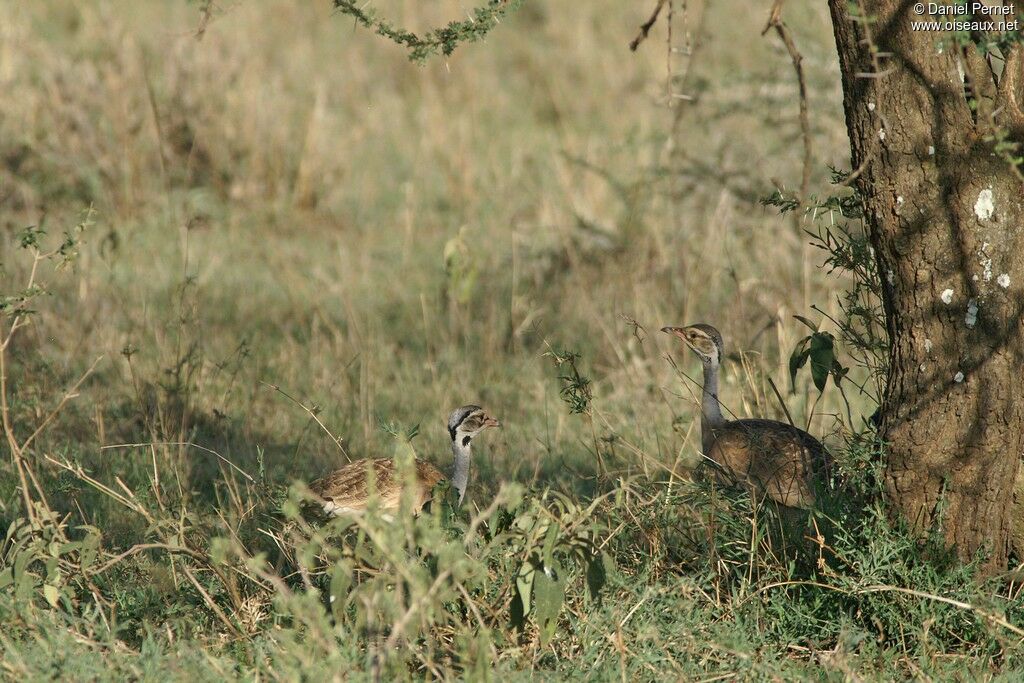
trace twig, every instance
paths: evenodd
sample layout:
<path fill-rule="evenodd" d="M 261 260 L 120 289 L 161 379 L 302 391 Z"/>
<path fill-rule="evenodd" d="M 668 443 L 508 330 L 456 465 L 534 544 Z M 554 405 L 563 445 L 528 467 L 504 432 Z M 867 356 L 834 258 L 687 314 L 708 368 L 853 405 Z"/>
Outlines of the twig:
<path fill-rule="evenodd" d="M 238 626 L 231 622 L 225 614 L 199 582 L 186 563 L 182 563 L 182 569 L 187 577 L 201 595 L 206 603 L 214 613 L 228 628 L 232 632 L 239 638 L 243 638 L 247 635 L 240 630 Z"/>
<path fill-rule="evenodd" d="M 808 195 L 813 157 L 812 139 L 810 129 L 808 100 L 806 83 L 802 63 L 802 56 L 798 50 L 792 37 L 781 16 L 783 0 L 775 0 L 772 7 L 768 20 L 762 32 L 762 36 L 773 27 L 784 44 L 792 62 L 797 77 L 799 90 L 800 124 L 804 147 L 804 155 L 800 197 L 801 202 L 806 201 Z"/>
<path fill-rule="evenodd" d="M 876 149 L 879 140 L 878 136 L 871 136 L 871 143 L 863 159 L 858 167 L 851 174 L 841 181 L 837 183 L 838 186 L 843 187 L 851 186 L 854 181 L 867 169 L 874 157 L 874 153 Z"/>
<path fill-rule="evenodd" d="M 881 592 L 895 592 L 944 603 L 965 610 L 970 611 L 1024 638 L 1024 630 L 1014 625 L 998 615 L 984 610 L 971 604 L 943 596 L 928 593 L 908 588 L 884 585 L 873 585 L 856 592 L 861 594 Z"/>
<path fill-rule="evenodd" d="M 261 380 L 260 383 L 276 391 L 306 411 L 311 417 L 320 427 L 335 443 L 348 463 L 352 462 L 343 445 L 342 440 L 330 431 L 319 418 L 316 412 L 281 389 L 279 386 L 265 382 Z"/>
<path fill-rule="evenodd" d="M 646 22 L 641 24 L 639 33 L 629 44 L 630 50 L 635 52 L 639 46 L 647 37 L 651 28 L 652 28 L 667 0 L 658 0 L 656 7 Z"/>
<path fill-rule="evenodd" d="M 152 525 L 155 521 L 148 511 L 136 501 L 128 498 L 87 474 L 81 465 L 74 465 L 69 461 L 61 462 L 47 454 L 43 457 L 53 464 L 71 473 L 119 503 L 143 516 Z"/>
<path fill-rule="evenodd" d="M 771 377 L 766 377 L 768 382 L 776 396 L 786 416 L 787 420 L 791 426 L 795 427 L 794 421 L 782 396 Z"/>
<path fill-rule="evenodd" d="M 30 435 L 22 442 L 21 447 L 22 451 L 26 450 L 31 443 L 60 412 L 69 400 L 77 397 L 77 390 L 81 385 L 94 371 L 96 367 L 103 358 L 103 356 L 99 356 L 85 372 L 80 377 L 71 388 L 67 390 L 59 403 L 46 417 L 37 427 L 34 432 Z"/>
<path fill-rule="evenodd" d="M 862 595 L 883 592 L 895 592 L 943 603 L 963 610 L 970 611 L 1010 631 L 1024 639 L 1024 630 L 1016 626 L 997 614 L 992 613 L 968 603 L 950 598 L 908 588 L 880 584 L 870 585 L 863 588 L 851 590 L 833 585 L 815 581 L 797 580 L 774 582 L 760 587 L 742 599 L 741 603 L 769 590 L 791 586 L 808 586 L 837 592 L 849 595 Z"/>
<path fill-rule="evenodd" d="M 200 21 L 195 31 L 195 35 L 197 42 L 202 40 L 209 25 L 212 19 L 215 6 L 213 0 L 205 0 L 200 8 Z"/>
<path fill-rule="evenodd" d="M 171 553 L 183 554 L 203 562 L 208 560 L 201 554 L 187 547 L 162 543 L 142 543 L 133 546 L 127 550 L 113 557 L 95 570 L 89 570 L 89 575 L 98 575 L 110 569 L 123 560 L 131 556 L 147 550 L 164 550 Z"/>
<path fill-rule="evenodd" d="M 255 483 L 255 479 L 242 469 L 223 456 L 211 449 L 190 441 L 169 441 L 167 442 L 148 442 L 116 444 L 102 446 L 100 450 L 106 450 L 120 448 L 134 448 L 160 446 L 179 446 L 192 447 L 214 455 L 242 475 L 247 478 L 250 482 Z"/>

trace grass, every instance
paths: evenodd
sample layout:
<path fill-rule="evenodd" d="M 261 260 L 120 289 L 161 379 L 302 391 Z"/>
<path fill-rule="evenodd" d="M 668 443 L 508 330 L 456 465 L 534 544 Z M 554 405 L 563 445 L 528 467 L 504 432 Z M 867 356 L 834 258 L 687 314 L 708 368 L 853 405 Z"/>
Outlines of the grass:
<path fill-rule="evenodd" d="M 848 392 L 854 416 L 831 386 L 821 397 L 805 372 L 790 391 L 788 356 L 807 331 L 791 315 L 842 317 L 838 304 L 853 282 L 828 271 L 803 230 L 844 220 L 826 211 L 814 221 L 781 217 L 758 200 L 798 181 L 802 153 L 790 59 L 772 37 L 757 38 L 764 21 L 731 3 L 694 4 L 676 17 L 673 60 L 673 90 L 695 98 L 668 109 L 663 26 L 634 55 L 625 48 L 642 18 L 636 8 L 603 1 L 580 6 L 528 3 L 486 39 L 421 67 L 409 64 L 402 52 L 330 13 L 330 2 L 255 1 L 228 6 L 196 41 L 197 8 L 187 3 L 8 3 L 0 11 L 0 111 L 0 259 L 4 297 L 23 291 L 32 261 L 15 236 L 38 224 L 53 247 L 91 211 L 71 269 L 45 260 L 36 274 L 48 291 L 7 348 L 9 412 L 15 437 L 23 443 L 94 362 L 95 368 L 23 453 L 56 515 L 39 506 L 30 525 L 12 457 L 0 470 L 0 517 L 10 529 L 0 562 L 3 674 L 21 678 L 262 679 L 413 677 L 648 679 L 655 678 L 848 679 L 1013 677 L 1020 663 L 1019 587 L 975 582 L 971 568 L 948 567 L 939 547 L 920 547 L 889 526 L 872 493 L 873 450 L 857 439 L 877 388 Z M 736 414 L 787 418 L 770 385 L 779 388 L 795 421 L 826 439 L 850 475 L 866 482 L 822 513 L 822 536 L 739 495 L 690 481 L 698 450 L 693 361 L 658 328 L 702 320 L 721 328 L 729 348 L 722 400 Z M 392 454 L 415 424 L 417 454 L 445 466 L 446 413 L 467 401 L 483 404 L 507 426 L 478 447 L 470 507 L 387 524 L 371 517 L 351 529 L 310 525 L 297 512 L 298 487 L 350 458 Z M 804 54 L 817 153 L 813 192 L 829 195 L 827 167 L 848 165 L 838 74 L 825 8 L 793 7 L 786 17 Z M 444 21 L 462 6 L 388 2 L 380 9 L 418 31 Z"/>

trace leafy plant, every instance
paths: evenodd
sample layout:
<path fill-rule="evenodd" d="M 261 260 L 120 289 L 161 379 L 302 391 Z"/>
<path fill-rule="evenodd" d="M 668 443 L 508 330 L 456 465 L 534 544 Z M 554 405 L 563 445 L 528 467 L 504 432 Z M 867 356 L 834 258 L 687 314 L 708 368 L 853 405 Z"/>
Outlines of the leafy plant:
<path fill-rule="evenodd" d="M 470 10 L 466 20 L 453 21 L 442 27 L 433 28 L 420 35 L 407 29 L 396 26 L 389 21 L 378 16 L 375 11 L 366 9 L 365 5 L 351 0 L 334 0 L 334 6 L 341 13 L 352 17 L 358 24 L 407 49 L 411 62 L 423 63 L 431 56 L 439 54 L 450 56 L 460 44 L 479 41 L 494 29 L 507 14 L 517 9 L 523 0 L 489 0 L 486 4 Z"/>
<path fill-rule="evenodd" d="M 581 354 L 575 351 L 554 349 L 549 347 L 549 351 L 544 354 L 552 359 L 559 372 L 558 378 L 562 384 L 560 394 L 563 400 L 569 407 L 571 414 L 582 414 L 588 412 L 592 398 L 592 393 L 590 379 L 580 373 L 576 363 L 581 359 Z"/>
<path fill-rule="evenodd" d="M 835 346 L 835 338 L 831 333 L 821 331 L 809 320 L 802 316 L 793 316 L 810 328 L 813 332 L 798 341 L 789 361 L 789 368 L 793 391 L 795 391 L 796 376 L 799 370 L 810 361 L 810 371 L 815 387 L 820 391 L 824 391 L 828 378 L 832 377 L 835 384 L 839 386 L 842 379 L 849 373 L 849 369 L 843 366 L 838 359 Z"/>
<path fill-rule="evenodd" d="M 468 230 L 463 226 L 456 235 L 446 242 L 443 251 L 444 268 L 447 279 L 447 292 L 450 299 L 457 304 L 464 306 L 468 304 L 471 299 L 476 287 L 479 267 L 470 249 L 466 238 Z"/>
<path fill-rule="evenodd" d="M 28 522 L 27 518 L 17 519 L 10 524 L 0 552 L 0 591 L 11 590 L 16 604 L 27 610 L 32 608 L 41 601 L 50 607 L 71 610 L 80 595 L 88 586 L 88 573 L 96 566 L 100 550 L 100 530 L 90 526 L 80 526 L 77 540 L 70 540 L 65 521 L 38 503 L 35 524 Z"/>

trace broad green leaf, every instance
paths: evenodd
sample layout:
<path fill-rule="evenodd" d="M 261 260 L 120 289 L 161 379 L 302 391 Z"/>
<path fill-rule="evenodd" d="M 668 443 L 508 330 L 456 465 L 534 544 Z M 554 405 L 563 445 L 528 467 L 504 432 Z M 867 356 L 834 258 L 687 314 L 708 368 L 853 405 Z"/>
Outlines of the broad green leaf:
<path fill-rule="evenodd" d="M 22 602 L 28 602 L 32 597 L 36 583 L 36 576 L 30 572 L 26 571 L 16 575 L 16 582 L 15 593 L 17 601 Z"/>
<path fill-rule="evenodd" d="M 518 573 L 516 580 L 516 586 L 523 610 L 522 616 L 524 617 L 530 614 L 532 605 L 531 601 L 533 586 L 537 573 L 534 564 L 528 560 L 522 564 Z"/>
<path fill-rule="evenodd" d="M 835 359 L 834 345 L 832 336 L 827 333 L 817 333 L 811 337 L 809 351 L 810 355 L 812 379 L 818 391 L 823 391 L 827 382 L 828 376 L 833 366 Z"/>
<path fill-rule="evenodd" d="M 546 645 L 556 630 L 558 618 L 565 596 L 565 576 L 561 566 L 556 560 L 542 572 L 537 572 L 534 578 L 534 618 L 540 630 L 541 645 Z"/>
<path fill-rule="evenodd" d="M 20 581 L 25 574 L 28 566 L 34 558 L 32 553 L 27 549 L 23 549 L 16 555 L 14 563 L 13 571 L 14 579 Z"/>
<path fill-rule="evenodd" d="M 45 584 L 43 587 L 43 593 L 46 600 L 51 607 L 57 607 L 60 597 L 60 592 L 58 588 L 49 584 Z"/>
<path fill-rule="evenodd" d="M 90 568 L 94 563 L 98 555 L 99 544 L 101 539 L 99 535 L 90 531 L 82 541 L 82 545 L 79 559 L 80 567 L 84 570 Z"/>

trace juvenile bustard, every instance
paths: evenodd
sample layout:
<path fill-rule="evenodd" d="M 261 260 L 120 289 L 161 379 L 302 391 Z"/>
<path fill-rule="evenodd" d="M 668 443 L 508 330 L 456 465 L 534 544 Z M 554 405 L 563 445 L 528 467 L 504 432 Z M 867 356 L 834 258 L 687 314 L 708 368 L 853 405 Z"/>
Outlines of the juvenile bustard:
<path fill-rule="evenodd" d="M 370 499 L 369 470 L 373 470 L 374 486 L 382 511 L 393 512 L 399 508 L 403 482 L 397 463 L 389 457 L 352 462 L 310 484 L 309 489 L 318 500 L 327 515 L 336 516 L 365 510 Z M 486 428 L 500 426 L 500 422 L 475 405 L 467 405 L 453 411 L 449 417 L 448 426 L 454 460 L 451 484 L 458 493 L 458 503 L 462 503 L 468 483 L 471 455 L 471 441 Z M 430 498 L 435 485 L 447 477 L 431 464 L 416 458 L 413 463 L 414 475 L 412 502 L 412 513 L 418 513 Z"/>
<path fill-rule="evenodd" d="M 704 323 L 682 327 L 664 327 L 661 331 L 677 336 L 701 359 L 703 367 L 703 386 L 701 406 L 701 439 L 703 454 L 716 464 L 716 478 L 728 485 L 739 484 L 758 494 L 763 494 L 777 503 L 792 508 L 809 508 L 814 505 L 816 484 L 824 479 L 831 467 L 830 456 L 821 443 L 808 433 L 787 423 L 762 419 L 727 420 L 723 417 L 718 395 L 718 375 L 723 352 L 723 336 L 713 327 Z"/>

